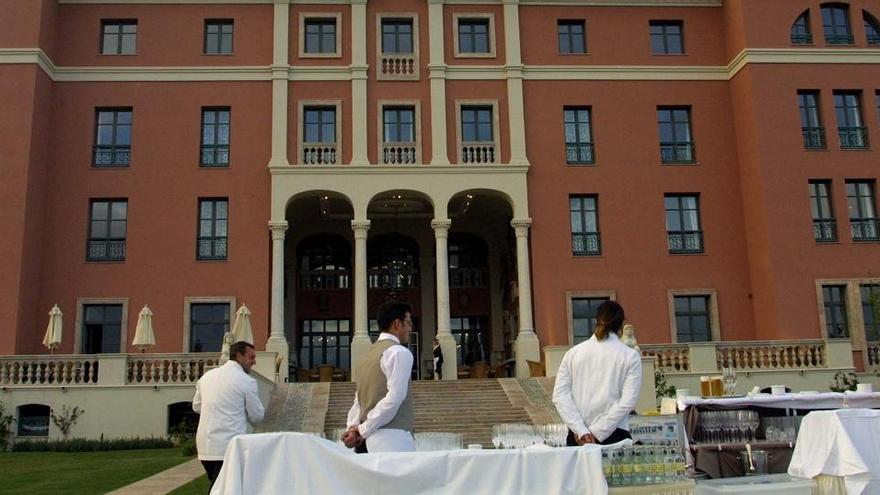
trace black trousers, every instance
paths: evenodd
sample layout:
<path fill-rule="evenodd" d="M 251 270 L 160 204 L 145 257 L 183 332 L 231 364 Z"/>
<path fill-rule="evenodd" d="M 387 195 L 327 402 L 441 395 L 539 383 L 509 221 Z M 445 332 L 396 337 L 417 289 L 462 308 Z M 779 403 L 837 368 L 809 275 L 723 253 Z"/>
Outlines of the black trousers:
<path fill-rule="evenodd" d="M 612 434 L 603 441 L 598 443 L 602 445 L 607 445 L 616 443 L 626 439 L 633 439 L 628 430 L 617 428 Z M 570 429 L 567 438 L 567 446 L 577 446 L 576 436 Z"/>
<path fill-rule="evenodd" d="M 207 474 L 209 482 L 209 494 L 221 470 L 224 461 L 205 461 L 201 461 L 201 462 Z"/>

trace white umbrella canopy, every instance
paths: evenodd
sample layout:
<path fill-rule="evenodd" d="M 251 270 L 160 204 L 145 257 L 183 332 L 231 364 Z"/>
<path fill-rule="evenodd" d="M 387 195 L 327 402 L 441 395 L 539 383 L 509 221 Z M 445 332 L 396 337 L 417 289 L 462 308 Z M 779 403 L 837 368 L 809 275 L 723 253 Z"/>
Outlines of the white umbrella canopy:
<path fill-rule="evenodd" d="M 254 340 L 250 320 L 251 311 L 243 303 L 236 313 L 235 321 L 231 332 L 233 336 L 233 342 L 245 341 L 253 345 Z"/>
<path fill-rule="evenodd" d="M 62 312 L 57 304 L 50 309 L 49 318 L 46 333 L 43 340 L 43 345 L 53 352 L 59 347 L 62 341 L 62 331 L 63 327 L 62 322 Z"/>
<path fill-rule="evenodd" d="M 132 345 L 138 347 L 141 352 L 144 352 L 148 349 L 156 345 L 155 333 L 152 326 L 152 319 L 153 313 L 146 304 L 140 312 Z"/>

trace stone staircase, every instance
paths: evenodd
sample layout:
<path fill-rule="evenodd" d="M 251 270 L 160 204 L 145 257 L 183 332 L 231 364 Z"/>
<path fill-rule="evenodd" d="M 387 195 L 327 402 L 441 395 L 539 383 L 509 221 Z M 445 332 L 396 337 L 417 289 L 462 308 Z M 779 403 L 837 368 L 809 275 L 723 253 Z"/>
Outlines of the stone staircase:
<path fill-rule="evenodd" d="M 413 381 L 413 394 L 415 414 L 415 432 L 462 432 L 464 444 L 479 443 L 491 449 L 491 426 L 500 423 L 528 423 L 539 424 L 559 422 L 559 418 L 550 400 L 553 379 L 473 379 L 453 381 Z M 351 382 L 295 384 L 277 388 L 260 431 L 307 431 L 324 432 L 345 426 L 347 414 L 353 402 L 356 384 Z"/>

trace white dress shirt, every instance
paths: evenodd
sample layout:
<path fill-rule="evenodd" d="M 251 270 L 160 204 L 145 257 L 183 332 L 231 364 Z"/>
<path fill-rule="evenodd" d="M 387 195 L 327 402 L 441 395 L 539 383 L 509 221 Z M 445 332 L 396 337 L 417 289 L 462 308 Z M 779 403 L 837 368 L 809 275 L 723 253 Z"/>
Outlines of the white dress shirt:
<path fill-rule="evenodd" d="M 641 358 L 639 353 L 622 343 L 616 334 L 610 332 L 605 340 L 599 341 L 595 336 L 575 346 L 564 355 L 556 377 L 553 400 L 562 419 L 578 437 L 590 432 L 599 441 L 603 441 L 618 428 L 628 430 L 628 416 L 637 403 L 641 382 Z"/>
<path fill-rule="evenodd" d="M 200 414 L 196 438 L 196 442 L 199 460 L 222 461 L 228 444 L 234 436 L 245 433 L 247 428 L 247 423 L 255 424 L 260 422 L 264 415 L 264 408 L 259 398 L 256 380 L 246 374 L 241 366 L 233 359 L 220 367 L 210 370 L 201 377 L 196 385 L 196 390 L 193 400 L 193 410 Z"/>
<path fill-rule="evenodd" d="M 413 354 L 407 347 L 399 345 L 393 345 L 383 352 L 380 361 L 380 368 L 387 378 L 387 393 L 367 415 L 363 423 L 359 423 L 361 413 L 357 395 L 355 392 L 354 403 L 348 414 L 347 427 L 357 426 L 362 437 L 367 438 L 394 418 L 407 395 L 410 381 L 413 362 Z M 377 341 L 389 339 L 400 345 L 399 339 L 394 335 L 382 332 Z"/>

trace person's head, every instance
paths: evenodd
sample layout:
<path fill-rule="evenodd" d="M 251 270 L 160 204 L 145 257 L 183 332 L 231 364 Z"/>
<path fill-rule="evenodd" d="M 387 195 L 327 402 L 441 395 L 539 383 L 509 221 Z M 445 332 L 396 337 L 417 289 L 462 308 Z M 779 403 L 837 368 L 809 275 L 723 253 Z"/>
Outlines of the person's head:
<path fill-rule="evenodd" d="M 230 358 L 238 363 L 246 373 L 250 373 L 251 369 L 255 363 L 256 359 L 255 349 L 253 345 L 245 341 L 240 341 L 230 345 Z"/>
<path fill-rule="evenodd" d="M 395 301 L 390 301 L 381 305 L 377 312 L 377 323 L 381 332 L 389 333 L 397 337 L 403 344 L 409 341 L 409 334 L 412 329 L 412 320 L 411 316 L 412 310 L 411 306 L 407 303 Z"/>
<path fill-rule="evenodd" d="M 596 319 L 596 327 L 594 333 L 597 339 L 601 341 L 605 339 L 610 331 L 618 335 L 625 319 L 625 314 L 621 305 L 614 301 L 609 300 L 604 302 L 597 308 Z"/>
<path fill-rule="evenodd" d="M 439 346 L 439 340 L 435 338 L 434 340 L 433 338 L 433 345 L 434 347 Z"/>

